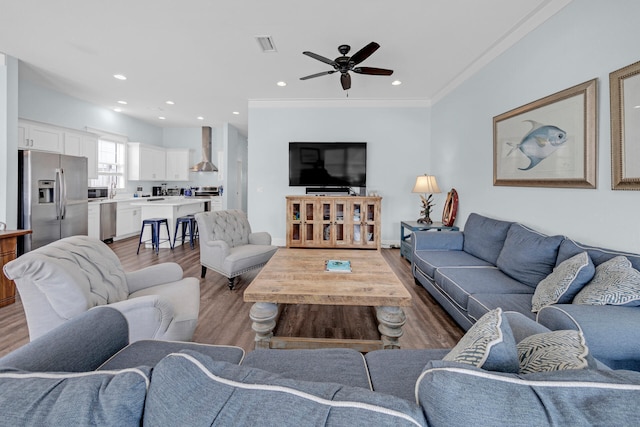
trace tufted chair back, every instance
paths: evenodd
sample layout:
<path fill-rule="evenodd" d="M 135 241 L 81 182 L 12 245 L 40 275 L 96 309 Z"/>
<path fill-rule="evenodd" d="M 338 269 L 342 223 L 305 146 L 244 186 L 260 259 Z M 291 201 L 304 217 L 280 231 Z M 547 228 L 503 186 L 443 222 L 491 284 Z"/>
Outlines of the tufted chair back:
<path fill-rule="evenodd" d="M 226 242 L 230 248 L 248 244 L 251 230 L 246 214 L 240 210 L 227 210 L 219 211 L 207 212 L 203 214 L 211 226 L 207 229 L 211 234 L 207 236 L 208 240 L 221 240 Z"/>
<path fill-rule="evenodd" d="M 207 267 L 229 278 L 228 286 L 233 290 L 234 278 L 249 270 L 262 267 L 277 250 L 276 246 L 271 245 L 271 235 L 267 232 L 252 232 L 246 214 L 240 210 L 222 210 L 224 211 L 202 212 L 195 215 L 200 235 L 200 260 L 202 268 L 201 278 L 205 278 Z"/>

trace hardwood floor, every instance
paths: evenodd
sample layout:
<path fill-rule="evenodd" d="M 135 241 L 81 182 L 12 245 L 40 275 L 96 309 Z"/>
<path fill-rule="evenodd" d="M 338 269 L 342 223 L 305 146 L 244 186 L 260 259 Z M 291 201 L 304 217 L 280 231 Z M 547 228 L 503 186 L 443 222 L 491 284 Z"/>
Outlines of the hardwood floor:
<path fill-rule="evenodd" d="M 242 297 L 244 290 L 257 273 L 257 270 L 240 276 L 233 291 L 227 288 L 227 278 L 209 270 L 204 280 L 200 278 L 201 298 L 199 322 L 194 334 L 193 341 L 203 343 L 234 345 L 242 347 L 247 351 L 253 350 L 254 336 L 249 318 L 250 303 L 245 303 Z M 427 292 L 424 288 L 415 284 L 409 264 L 400 254 L 399 249 L 383 249 L 381 253 L 413 297 L 412 307 L 405 307 L 407 321 L 403 328 L 404 334 L 400 339 L 401 348 L 448 348 L 453 346 L 465 333 Z M 330 338 L 379 339 L 373 311 L 366 307 L 348 307 L 308 305 L 284 306 L 276 328 L 276 335 L 289 336 Z M 187 244 L 172 251 L 161 248 L 159 256 L 149 249 L 141 249 L 140 254 L 136 255 L 137 241 L 136 237 L 114 242 L 110 246 L 119 257 L 126 271 L 131 271 L 162 262 L 176 262 L 181 265 L 186 276 L 200 277 L 199 248 L 191 250 Z M 0 356 L 28 343 L 28 332 L 23 309 L 19 299 L 15 304 L 0 308 Z"/>

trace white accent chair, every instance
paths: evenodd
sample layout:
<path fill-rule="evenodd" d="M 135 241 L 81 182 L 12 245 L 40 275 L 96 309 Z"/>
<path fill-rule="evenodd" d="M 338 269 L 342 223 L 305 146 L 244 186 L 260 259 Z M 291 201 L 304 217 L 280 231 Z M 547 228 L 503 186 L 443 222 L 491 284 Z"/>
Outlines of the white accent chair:
<path fill-rule="evenodd" d="M 183 278 L 183 269 L 177 263 L 163 263 L 131 272 L 125 272 L 116 254 L 104 243 L 98 239 L 85 236 L 72 236 L 54 242 L 22 255 L 4 266 L 5 276 L 15 281 L 26 315 L 30 339 L 35 339 L 68 320 L 94 307 L 107 305 L 121 311 L 128 321 L 130 342 L 147 339 L 190 341 L 196 326 L 199 312 L 200 296 L 199 280 L 195 278 Z"/>
<path fill-rule="evenodd" d="M 266 264 L 277 250 L 276 246 L 271 245 L 271 235 L 266 232 L 252 232 L 246 214 L 240 210 L 225 210 L 221 211 L 202 212 L 195 214 L 199 232 L 200 244 L 200 260 L 202 267 L 201 277 L 205 278 L 207 267 L 228 278 L 228 287 L 233 290 L 235 277 L 253 269 L 259 268 Z"/>

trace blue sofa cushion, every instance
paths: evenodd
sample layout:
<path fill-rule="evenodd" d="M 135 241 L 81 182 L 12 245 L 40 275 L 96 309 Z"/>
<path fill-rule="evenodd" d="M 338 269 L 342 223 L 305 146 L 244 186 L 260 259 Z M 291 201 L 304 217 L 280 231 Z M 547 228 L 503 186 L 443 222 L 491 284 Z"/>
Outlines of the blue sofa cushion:
<path fill-rule="evenodd" d="M 462 363 L 492 371 L 511 372 L 518 372 L 519 368 L 518 357 L 515 340 L 508 322 L 501 309 L 498 308 L 489 312 L 477 321 L 465 334 L 453 349 L 445 356 L 442 360 Z"/>
<path fill-rule="evenodd" d="M 149 385 L 149 368 L 132 368 L 127 370 L 74 373 L 48 373 L 7 370 L 0 371 L 0 390 L 1 424 L 9 426 L 27 425 L 70 426 L 90 426 L 94 425 L 117 426 L 140 426 L 142 417 L 146 393 Z"/>
<path fill-rule="evenodd" d="M 520 364 L 520 373 L 525 374 L 537 372 L 547 372 L 570 369 L 584 369 L 590 366 L 589 360 L 593 362 L 591 367 L 595 368 L 595 361 L 589 358 L 589 351 L 582 332 L 573 330 L 559 330 L 528 336 L 517 344 L 518 355 Z"/>
<path fill-rule="evenodd" d="M 97 369 L 102 370 L 112 370 L 144 365 L 145 366 L 153 367 L 168 354 L 185 350 L 193 350 L 208 356 L 215 360 L 238 364 L 243 360 L 245 353 L 241 347 L 220 345 L 215 345 L 187 342 L 152 340 L 141 340 L 132 343 L 115 354 Z"/>
<path fill-rule="evenodd" d="M 631 262 L 624 256 L 617 256 L 597 266 L 595 272 L 593 279 L 576 295 L 573 302 L 577 304 L 604 305 L 640 306 L 640 272 L 636 270 L 631 266 Z"/>
<path fill-rule="evenodd" d="M 500 270 L 515 279 L 535 289 L 539 282 L 551 273 L 556 262 L 559 245 L 565 237 L 561 236 L 546 236 L 527 228 L 520 224 L 513 224 L 509 230 L 503 247 L 496 264 Z"/>
<path fill-rule="evenodd" d="M 483 260 L 495 265 L 502 249 L 509 229 L 513 223 L 494 219 L 473 213 L 469 215 L 464 227 L 464 239 L 463 250 Z"/>
<path fill-rule="evenodd" d="M 486 261 L 480 259 L 464 251 L 448 251 L 424 250 L 422 251 L 416 251 L 413 255 L 413 262 L 416 268 L 420 270 L 429 278 L 433 281 L 435 277 L 435 270 L 442 267 L 493 267 L 495 266 Z"/>
<path fill-rule="evenodd" d="M 640 402 L 640 372 L 585 369 L 538 373 L 525 375 L 491 372 L 453 362 L 433 361 L 428 363 L 416 384 L 416 396 L 430 425 L 451 426 L 479 425 L 494 426 L 527 426 L 538 425 L 577 426 L 610 425 L 626 426 L 637 425 L 637 412 L 630 402 Z"/>
<path fill-rule="evenodd" d="M 540 282 L 536 288 L 532 300 L 532 311 L 537 312 L 543 307 L 549 305 L 558 303 L 562 304 L 572 302 L 575 296 L 593 277 L 595 273 L 595 267 L 586 251 L 578 254 L 564 261 L 555 267 L 552 273 Z"/>
<path fill-rule="evenodd" d="M 368 352 L 365 356 L 373 389 L 374 391 L 393 395 L 407 400 L 413 402 L 415 401 L 415 386 L 416 380 L 422 372 L 426 363 L 431 360 L 441 360 L 451 349 L 397 349 L 392 351 L 386 350 L 379 350 Z"/>
<path fill-rule="evenodd" d="M 282 350 L 256 351 L 250 352 L 242 363 L 243 366 L 256 368 L 275 373 L 290 379 L 321 382 L 331 382 L 351 386 L 371 389 L 371 383 L 369 379 L 366 362 L 362 353 L 351 349 L 329 348 L 327 349 L 305 350 Z"/>
<path fill-rule="evenodd" d="M 360 425 L 387 425 L 414 426 L 427 425 L 419 407 L 406 400 L 356 387 L 349 387 L 332 383 L 320 383 L 292 380 L 258 369 L 215 361 L 196 352 L 186 351 L 167 356 L 154 368 L 152 381 L 147 397 L 144 414 L 144 425 L 232 425 L 236 426 L 273 425 L 289 425 L 302 423 L 309 425 L 353 425 L 355 419 Z"/>
<path fill-rule="evenodd" d="M 557 265 L 569 258 L 583 251 L 587 251 L 595 266 L 596 266 L 617 256 L 625 256 L 636 270 L 640 270 L 640 254 L 636 254 L 595 247 L 576 242 L 566 237 L 561 244 L 558 253 L 556 264 Z"/>
<path fill-rule="evenodd" d="M 475 320 L 479 319 L 488 312 L 499 307 L 505 311 L 514 311 L 522 314 L 530 319 L 535 320 L 535 315 L 531 310 L 531 294 L 495 293 L 476 293 L 468 296 L 467 309 L 468 316 Z"/>
<path fill-rule="evenodd" d="M 437 285 L 448 295 L 451 300 L 463 310 L 467 311 L 469 296 L 478 293 L 504 293 L 515 294 L 517 293 L 528 294 L 530 298 L 534 291 L 532 288 L 506 275 L 494 267 L 490 267 L 464 268 L 439 268 L 436 272 L 435 280 Z"/>

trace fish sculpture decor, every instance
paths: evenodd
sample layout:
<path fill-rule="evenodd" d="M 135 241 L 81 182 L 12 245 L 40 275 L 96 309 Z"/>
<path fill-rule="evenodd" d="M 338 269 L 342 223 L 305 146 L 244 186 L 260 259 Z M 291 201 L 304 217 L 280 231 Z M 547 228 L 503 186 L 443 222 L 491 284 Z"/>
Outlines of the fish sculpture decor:
<path fill-rule="evenodd" d="M 519 143 L 506 142 L 512 147 L 507 156 L 511 155 L 515 151 L 519 150 L 530 160 L 530 164 L 525 168 L 517 168 L 524 171 L 532 169 L 549 156 L 561 147 L 567 142 L 567 133 L 558 127 L 551 125 L 545 125 L 532 120 L 524 120 L 531 123 L 532 128 L 522 139 Z"/>

